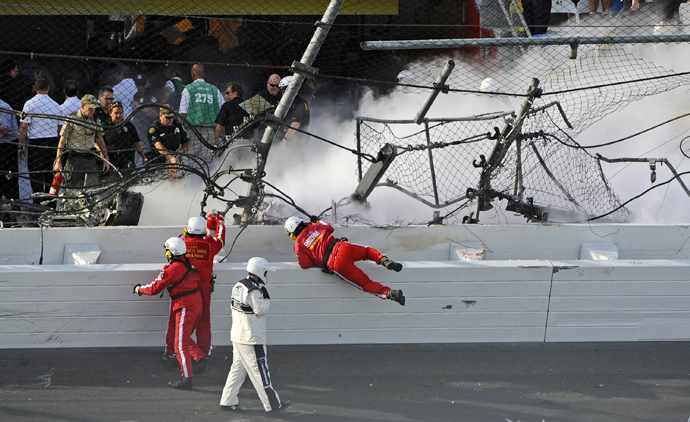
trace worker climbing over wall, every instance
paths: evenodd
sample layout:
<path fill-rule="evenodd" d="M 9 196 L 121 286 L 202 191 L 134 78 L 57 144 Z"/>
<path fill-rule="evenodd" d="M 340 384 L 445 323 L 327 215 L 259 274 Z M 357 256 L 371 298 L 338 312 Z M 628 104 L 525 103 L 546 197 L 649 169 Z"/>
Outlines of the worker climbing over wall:
<path fill-rule="evenodd" d="M 389 299 L 399 303 L 404 306 L 405 300 L 402 290 L 393 290 L 388 287 L 373 281 L 360 269 L 354 263 L 358 261 L 369 260 L 381 265 L 388 269 L 398 272 L 402 270 L 402 264 L 393 261 L 373 248 L 348 242 L 345 238 L 334 238 L 332 234 L 334 230 L 329 223 L 312 218 L 313 223 L 294 216 L 287 219 L 285 223 L 285 231 L 295 242 L 294 250 L 298 257 L 300 267 L 307 269 L 315 265 L 328 273 L 335 274 L 342 279 L 366 292 L 374 294 L 383 299 Z"/>

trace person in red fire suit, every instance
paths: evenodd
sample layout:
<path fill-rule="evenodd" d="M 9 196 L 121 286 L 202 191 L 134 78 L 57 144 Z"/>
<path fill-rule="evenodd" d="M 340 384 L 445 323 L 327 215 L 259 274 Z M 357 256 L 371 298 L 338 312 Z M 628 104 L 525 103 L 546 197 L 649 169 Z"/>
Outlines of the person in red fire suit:
<path fill-rule="evenodd" d="M 402 290 L 393 290 L 388 287 L 373 281 L 360 269 L 354 264 L 356 261 L 369 260 L 381 265 L 388 269 L 398 272 L 402 270 L 402 264 L 393 261 L 373 248 L 348 242 L 347 239 L 339 239 L 332 236 L 334 230 L 332 226 L 326 222 L 320 221 L 311 223 L 298 217 L 287 218 L 285 225 L 285 231 L 295 242 L 294 250 L 298 258 L 300 267 L 306 269 L 315 265 L 327 272 L 336 274 L 345 281 L 356 286 L 362 290 L 376 295 L 383 299 L 390 299 L 404 306 L 405 300 Z"/>
<path fill-rule="evenodd" d="M 195 260 L 185 257 L 186 247 L 182 239 L 174 237 L 168 239 L 165 244 L 166 256 L 169 262 L 152 282 L 146 285 L 136 284 L 133 288 L 133 293 L 140 295 L 157 295 L 167 288 L 175 317 L 175 327 L 174 350 L 181 368 L 181 380 L 168 383 L 170 387 L 181 389 L 193 389 L 193 377 L 192 362 L 204 359 L 205 355 L 191 337 L 198 323 L 202 310 L 202 300 L 199 291 L 199 284 L 201 279 L 210 277 L 206 269 Z"/>
<path fill-rule="evenodd" d="M 202 300 L 202 313 L 196 329 L 196 338 L 198 346 L 206 356 L 200 363 L 197 372 L 203 372 L 208 369 L 212 347 L 211 320 L 210 309 L 211 295 L 214 286 L 213 271 L 214 256 L 223 248 L 225 241 L 224 215 L 215 211 L 205 219 L 198 217 L 191 217 L 188 221 L 183 235 L 179 235 L 186 244 L 188 258 L 196 259 L 199 265 L 204 267 L 211 276 L 207 279 L 200 279 L 199 290 Z M 175 314 L 171 308 L 166 338 L 165 351 L 162 360 L 172 367 L 177 359 L 174 353 L 175 327 Z M 214 237 L 208 236 L 208 230 L 215 231 Z"/>

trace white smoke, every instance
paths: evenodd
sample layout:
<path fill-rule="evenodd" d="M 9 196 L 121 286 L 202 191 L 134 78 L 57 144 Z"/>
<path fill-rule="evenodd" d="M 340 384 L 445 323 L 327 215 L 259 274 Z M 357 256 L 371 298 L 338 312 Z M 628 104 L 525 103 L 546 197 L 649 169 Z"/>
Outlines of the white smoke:
<path fill-rule="evenodd" d="M 331 201 L 338 202 L 354 193 L 357 184 L 356 155 L 312 138 L 305 156 L 297 159 L 275 148 L 269 154 L 265 180 L 279 188 L 310 214 L 317 214 L 331 207 Z M 621 138 L 689 111 L 686 86 L 665 93 L 647 97 L 603 118 L 576 138 L 581 145 L 593 145 Z M 143 188 L 146 198 L 140 225 L 182 225 L 189 216 L 199 215 L 204 186 L 198 178 L 192 176 L 176 183 L 164 182 L 155 188 Z M 688 117 L 617 145 L 592 151 L 610 158 L 631 157 L 668 158 L 678 172 L 690 170 L 688 162 L 678 149 L 681 141 L 688 133 Z M 432 219 L 433 209 L 394 189 L 378 186 L 368 198 L 368 206 L 352 205 L 338 207 L 337 215 L 359 214 L 379 225 L 395 221 L 425 223 Z M 676 223 L 690 221 L 684 211 L 690 200 L 675 180 L 666 187 L 659 188 L 627 206 L 638 223 Z M 518 98 L 453 93 L 439 95 L 426 117 L 456 117 L 515 110 L 522 100 Z M 360 102 L 356 115 L 386 119 L 413 119 L 426 97 L 427 93 L 412 93 L 396 90 L 381 98 L 368 93 Z M 644 163 L 602 165 L 613 189 L 624 202 L 651 186 L 649 165 Z M 314 110 L 310 131 L 348 149 L 355 149 L 355 120 L 342 120 L 322 109 Z M 685 46 L 647 46 L 631 48 L 635 55 L 680 72 L 686 69 L 689 55 Z M 525 220 L 499 208 L 481 214 L 481 223 L 519 223 Z M 273 202 L 269 211 L 275 211 L 283 217 L 300 213 L 276 199 L 266 199 Z M 236 180 L 226 191 L 226 198 L 231 199 L 247 193 L 247 184 Z M 657 183 L 669 179 L 671 174 L 666 166 L 657 164 Z M 226 208 L 222 203 L 209 199 L 206 211 Z M 486 75 L 476 75 L 477 91 Z M 438 210 L 444 215 L 456 207 Z M 523 81 L 524 88 L 518 91 L 525 91 L 530 81 Z M 416 125 L 410 125 L 409 131 L 420 130 Z M 471 210 L 467 209 L 460 213 L 467 216 Z M 234 209 L 229 213 L 241 213 L 241 209 Z M 251 162 L 244 162 L 244 167 L 251 167 Z M 224 176 L 224 184 L 230 177 Z"/>

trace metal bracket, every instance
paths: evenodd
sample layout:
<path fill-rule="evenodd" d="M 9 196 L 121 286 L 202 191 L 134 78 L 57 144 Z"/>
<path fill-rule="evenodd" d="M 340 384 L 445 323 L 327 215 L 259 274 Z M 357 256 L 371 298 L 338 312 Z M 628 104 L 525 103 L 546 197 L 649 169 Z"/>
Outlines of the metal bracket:
<path fill-rule="evenodd" d="M 319 69 L 302 63 L 298 61 L 293 61 L 293 62 L 289 70 L 295 73 L 297 73 L 309 79 L 314 79 L 318 73 Z"/>

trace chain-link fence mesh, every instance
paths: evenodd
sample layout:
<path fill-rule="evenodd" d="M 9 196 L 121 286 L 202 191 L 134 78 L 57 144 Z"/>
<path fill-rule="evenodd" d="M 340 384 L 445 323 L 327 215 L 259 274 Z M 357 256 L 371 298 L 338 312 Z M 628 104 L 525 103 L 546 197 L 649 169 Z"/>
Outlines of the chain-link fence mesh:
<path fill-rule="evenodd" d="M 125 119 L 141 104 L 171 104 L 176 112 L 203 97 L 208 107 L 197 111 L 204 118 L 187 120 L 190 142 L 188 165 L 199 170 L 212 159 L 210 146 L 217 142 L 214 123 L 229 82 L 237 82 L 243 89 L 245 99 L 269 88 L 268 77 L 276 72 L 281 77 L 293 73 L 289 66 L 301 57 L 328 2 L 324 1 L 183 2 L 175 0 L 138 3 L 122 0 L 99 5 L 78 0 L 28 0 L 0 4 L 0 13 L 5 17 L 0 34 L 5 41 L 0 49 L 0 108 L 21 112 L 35 95 L 36 77 L 45 78 L 49 88 L 36 113 L 63 117 L 80 105 L 74 101 L 88 93 L 100 98 L 103 87 L 112 87 L 113 99 L 123 103 Z M 452 57 L 457 65 L 448 82 L 451 94 L 470 91 L 522 95 L 526 83 L 533 77 L 541 79 L 545 101 L 559 100 L 574 127 L 565 131 L 573 137 L 600 118 L 638 99 L 688 83 L 688 71 L 680 62 L 665 68 L 656 63 L 647 45 L 579 45 L 577 59 L 568 59 L 569 46 L 491 47 L 381 51 L 362 50 L 360 42 L 373 40 L 474 39 L 597 36 L 624 36 L 632 43 L 638 35 L 687 35 L 688 4 L 676 0 L 589 2 L 518 0 L 451 0 L 345 1 L 313 65 L 319 70 L 314 84 L 301 90 L 304 97 L 317 102 L 322 98 L 354 108 L 361 91 L 352 87 L 365 84 L 381 94 L 397 86 L 402 91 L 429 90 L 444 63 Z M 21 125 L 3 135 L 2 172 L 12 180 L 2 187 L 5 199 L 28 198 L 35 190 L 26 178 L 45 172 L 46 180 L 53 178 L 48 156 L 32 169 L 27 160 L 33 147 L 57 148 L 51 128 L 37 128 L 38 124 L 29 124 L 24 144 L 33 146 L 24 150 L 24 159 L 14 160 Z M 149 128 L 159 117 L 157 108 L 140 108 L 130 119 L 145 150 L 150 148 Z M 192 82 L 192 64 L 203 63 L 208 91 L 194 91 L 186 100 L 181 95 Z M 558 132 L 552 122 L 529 118 L 524 131 Z M 141 168 L 143 161 L 131 146 L 132 166 Z M 438 158 L 439 171 L 453 171 L 449 164 Z M 70 80 L 76 82 L 76 92 L 70 101 L 65 91 L 72 92 Z M 602 10 L 590 13 L 589 7 L 596 2 Z M 458 186 L 440 185 L 437 189 L 450 191 Z M 441 132 L 442 139 L 457 135 Z M 64 107 L 60 112 L 53 111 L 56 104 Z M 43 182 L 43 190 L 49 190 L 49 182 Z M 474 128 L 457 133 L 476 133 Z M 411 169 L 419 163 L 410 160 Z"/>
<path fill-rule="evenodd" d="M 362 152 L 374 156 L 386 143 L 397 146 L 398 154 L 386 172 L 381 184 L 397 189 L 435 208 L 443 208 L 471 197 L 466 195 L 468 188 L 477 190 L 484 165 L 502 138 L 500 134 L 505 126 L 513 123 L 509 116 L 472 117 L 466 121 L 425 122 L 425 128 L 406 135 L 398 135 L 418 126 L 412 122 L 375 122 L 359 120 L 359 145 Z M 610 187 L 597 159 L 564 136 L 559 137 L 543 131 L 533 133 L 523 132 L 523 136 L 511 146 L 491 177 L 491 190 L 539 205 L 553 207 L 551 219 L 555 221 L 580 221 L 618 209 L 608 218 L 614 221 L 626 221 L 631 215 Z M 534 126 L 533 118 L 539 114 L 531 113 L 523 127 Z M 361 160 L 363 173 L 369 169 L 369 162 Z M 505 199 L 495 195 L 491 199 Z M 434 139 L 432 144 L 426 139 Z"/>

